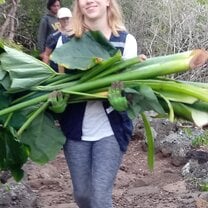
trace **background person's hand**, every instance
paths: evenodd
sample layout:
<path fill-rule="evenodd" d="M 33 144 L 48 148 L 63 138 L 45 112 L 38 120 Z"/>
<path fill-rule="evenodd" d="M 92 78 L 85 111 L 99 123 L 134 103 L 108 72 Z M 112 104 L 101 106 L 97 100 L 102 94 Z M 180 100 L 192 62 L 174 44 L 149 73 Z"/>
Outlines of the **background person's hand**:
<path fill-rule="evenodd" d="M 63 94 L 62 92 L 58 91 L 54 91 L 50 94 L 49 95 L 48 100 L 49 104 L 50 102 L 49 109 L 52 111 L 56 113 L 60 113 L 64 112 L 64 111 L 66 107 L 68 102 L 69 94 Z"/>
<path fill-rule="evenodd" d="M 128 106 L 128 102 L 126 98 L 127 97 L 122 96 L 123 84 L 122 82 L 113 82 L 110 88 L 109 87 L 108 95 L 108 99 L 112 107 L 117 111 L 123 111 L 127 110 Z"/>

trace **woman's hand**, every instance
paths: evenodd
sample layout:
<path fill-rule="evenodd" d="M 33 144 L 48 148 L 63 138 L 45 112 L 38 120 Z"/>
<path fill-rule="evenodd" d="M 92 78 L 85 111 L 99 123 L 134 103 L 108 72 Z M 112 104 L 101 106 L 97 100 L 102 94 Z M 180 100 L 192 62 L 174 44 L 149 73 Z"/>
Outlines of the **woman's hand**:
<path fill-rule="evenodd" d="M 56 113 L 60 113 L 64 112 L 66 107 L 68 103 L 69 94 L 63 94 L 62 92 L 58 91 L 53 91 L 50 95 L 49 93 L 48 101 L 50 104 L 49 109 L 54 112 Z"/>
<path fill-rule="evenodd" d="M 108 95 L 108 99 L 112 107 L 117 111 L 123 111 L 127 110 L 128 106 L 128 102 L 126 98 L 127 97 L 122 96 L 123 84 L 122 82 L 113 82 L 110 88 L 109 87 Z"/>
<path fill-rule="evenodd" d="M 138 57 L 142 60 L 140 61 L 145 61 L 147 58 L 147 56 L 143 54 L 140 54 Z"/>

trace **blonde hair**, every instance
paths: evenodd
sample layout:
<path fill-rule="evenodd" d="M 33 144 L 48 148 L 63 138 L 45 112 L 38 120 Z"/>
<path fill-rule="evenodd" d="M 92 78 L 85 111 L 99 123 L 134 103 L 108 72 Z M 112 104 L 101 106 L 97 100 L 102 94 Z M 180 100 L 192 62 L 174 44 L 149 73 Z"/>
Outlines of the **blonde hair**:
<path fill-rule="evenodd" d="M 112 32 L 115 36 L 118 36 L 118 31 L 121 31 L 126 30 L 126 29 L 123 22 L 123 18 L 120 6 L 119 5 L 116 0 L 109 0 L 109 5 L 107 8 L 107 16 L 109 27 L 111 28 Z M 75 0 L 74 2 L 72 19 L 73 25 L 72 27 L 75 35 L 77 37 L 81 37 L 86 30 L 90 29 L 84 23 L 84 17 L 79 7 L 78 0 Z"/>

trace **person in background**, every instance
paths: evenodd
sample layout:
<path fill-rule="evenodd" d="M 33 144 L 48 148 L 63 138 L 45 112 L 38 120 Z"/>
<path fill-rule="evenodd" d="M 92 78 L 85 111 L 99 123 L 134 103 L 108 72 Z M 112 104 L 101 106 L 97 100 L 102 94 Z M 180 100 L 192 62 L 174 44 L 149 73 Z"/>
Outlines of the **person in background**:
<path fill-rule="evenodd" d="M 71 19 L 72 15 L 71 10 L 65 7 L 63 7 L 59 9 L 57 13 L 57 17 L 60 24 L 60 26 L 59 30 L 49 35 L 47 39 L 46 44 L 45 50 L 42 57 L 43 57 L 43 62 L 50 65 L 54 70 L 58 72 L 63 73 L 64 71 L 63 67 L 61 67 L 56 64 L 52 61 L 49 60 L 50 56 L 50 55 L 55 48 L 60 47 L 60 46 L 68 41 L 69 41 L 70 37 L 72 34 Z"/>
<path fill-rule="evenodd" d="M 59 26 L 59 23 L 56 15 L 60 7 L 60 0 L 48 0 L 47 5 L 48 13 L 44 16 L 43 16 L 39 25 L 37 40 L 37 47 L 40 53 L 40 56 L 39 54 L 41 61 L 43 58 L 43 53 L 45 49 L 47 39 L 50 34 L 58 30 Z"/>
<path fill-rule="evenodd" d="M 108 100 L 104 101 L 92 101 L 70 104 L 67 105 L 68 96 L 56 92 L 48 98 L 51 104 L 49 108 L 54 112 L 59 113 L 59 118 L 60 126 L 66 138 L 66 142 L 64 146 L 64 152 L 71 176 L 75 200 L 79 208 L 112 208 L 112 193 L 115 179 L 121 163 L 123 155 L 126 151 L 132 134 L 133 125 L 125 110 L 127 109 L 128 105 L 127 99 L 121 95 L 121 83 L 117 83 L 109 89 Z M 117 0 L 75 0 L 73 11 L 73 29 L 75 37 L 81 37 L 87 30 L 100 31 L 122 54 L 125 59 L 137 56 L 137 42 L 133 35 L 128 33 L 123 22 L 120 8 Z"/>

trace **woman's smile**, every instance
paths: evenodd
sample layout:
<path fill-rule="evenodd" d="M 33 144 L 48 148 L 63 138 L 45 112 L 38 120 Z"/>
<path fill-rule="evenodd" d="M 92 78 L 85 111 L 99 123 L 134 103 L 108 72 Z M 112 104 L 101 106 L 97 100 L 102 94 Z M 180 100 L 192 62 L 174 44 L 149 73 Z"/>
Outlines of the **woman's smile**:
<path fill-rule="evenodd" d="M 91 5 L 86 7 L 86 12 L 88 13 L 92 13 L 97 11 L 98 6 L 96 5 Z"/>
<path fill-rule="evenodd" d="M 86 19 L 100 19 L 100 18 L 105 16 L 106 17 L 107 8 L 109 4 L 108 1 L 109 0 L 79 0 L 79 6 L 82 12 L 82 13 Z"/>

